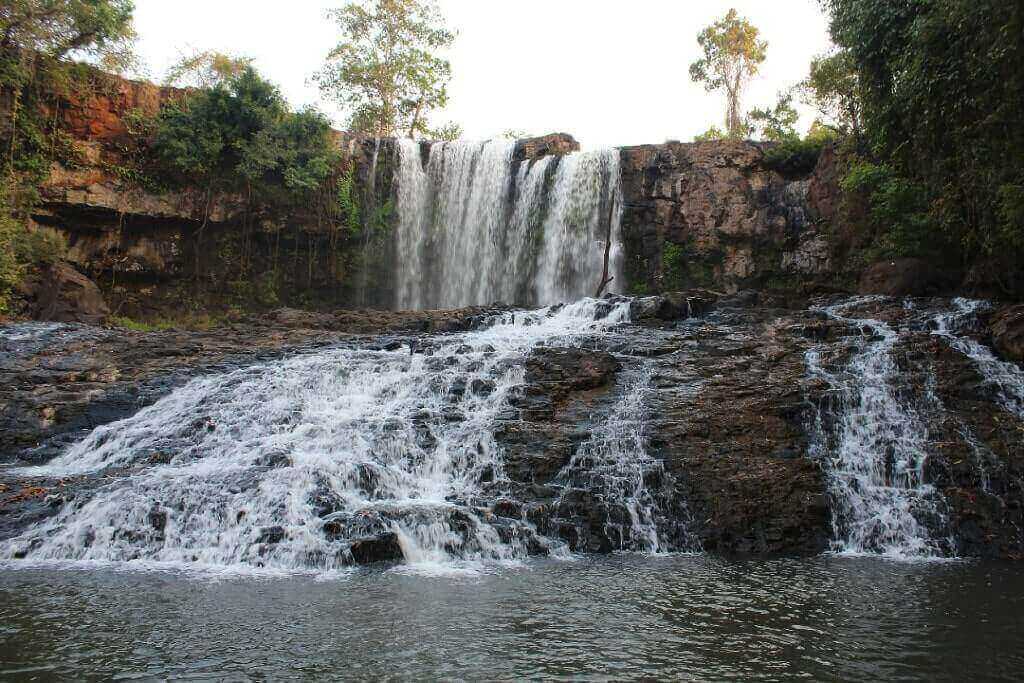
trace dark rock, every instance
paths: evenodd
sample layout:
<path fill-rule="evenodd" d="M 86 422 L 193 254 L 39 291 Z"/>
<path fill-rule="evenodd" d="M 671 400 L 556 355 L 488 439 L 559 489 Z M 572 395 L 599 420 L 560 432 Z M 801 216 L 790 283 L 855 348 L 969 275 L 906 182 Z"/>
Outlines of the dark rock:
<path fill-rule="evenodd" d="M 935 293 L 939 287 L 939 275 L 935 268 L 925 260 L 917 258 L 897 258 L 877 262 L 868 266 L 861 275 L 859 286 L 859 293 L 882 295 L 897 297 L 906 296 L 923 296 Z"/>
<path fill-rule="evenodd" d="M 30 302 L 31 316 L 38 320 L 60 322 L 74 322 L 92 324 L 101 324 L 110 313 L 103 296 L 95 282 L 79 272 L 68 262 L 57 262 L 42 269 L 36 276 L 29 279 L 25 286 L 25 292 Z"/>
<path fill-rule="evenodd" d="M 369 564 L 381 562 L 391 562 L 400 561 L 404 558 L 397 536 L 394 532 L 387 532 L 376 536 L 359 539 L 352 542 L 348 549 L 353 562 L 357 564 Z"/>
<path fill-rule="evenodd" d="M 1002 356 L 1010 360 L 1020 363 L 1024 363 L 1024 305 L 1002 307 L 992 315 L 990 323 L 993 345 Z"/>

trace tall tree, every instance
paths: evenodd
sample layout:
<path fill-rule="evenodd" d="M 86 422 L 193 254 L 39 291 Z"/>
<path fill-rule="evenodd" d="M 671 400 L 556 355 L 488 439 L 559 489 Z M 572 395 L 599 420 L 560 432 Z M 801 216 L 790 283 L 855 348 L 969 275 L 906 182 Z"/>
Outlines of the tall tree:
<path fill-rule="evenodd" d="M 431 111 L 445 106 L 448 98 L 447 85 L 451 76 L 451 65 L 437 53 L 450 46 L 455 35 L 446 28 L 439 11 L 432 0 L 356 0 L 328 13 L 341 30 L 342 40 L 328 55 L 327 64 L 315 77 L 325 95 L 330 96 L 350 113 L 350 129 L 379 136 L 404 136 L 430 135 L 428 117 Z"/>
<path fill-rule="evenodd" d="M 698 36 L 698 41 L 705 55 L 690 65 L 690 73 L 692 81 L 704 83 L 707 92 L 725 90 L 727 102 L 726 128 L 730 137 L 741 137 L 743 133 L 742 100 L 743 92 L 766 58 L 767 42 L 759 39 L 760 31 L 744 18 L 740 17 L 735 9 L 730 9 L 726 16 L 703 30 Z"/>

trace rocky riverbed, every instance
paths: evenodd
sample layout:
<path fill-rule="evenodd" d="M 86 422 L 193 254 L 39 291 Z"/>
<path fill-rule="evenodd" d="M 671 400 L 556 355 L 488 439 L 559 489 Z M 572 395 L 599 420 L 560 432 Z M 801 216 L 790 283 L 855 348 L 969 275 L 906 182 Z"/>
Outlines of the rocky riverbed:
<path fill-rule="evenodd" d="M 196 378 L 308 356 L 334 349 L 383 354 L 391 364 L 404 355 L 424 358 L 424 368 L 455 368 L 435 392 L 442 400 L 406 425 L 419 453 L 434 453 L 471 411 L 492 411 L 494 461 L 481 459 L 462 473 L 473 480 L 465 495 L 448 495 L 453 507 L 442 519 L 452 538 L 436 546 L 453 554 L 500 546 L 524 553 L 697 550 L 723 554 L 807 554 L 850 547 L 862 532 L 875 539 L 856 549 L 871 553 L 892 532 L 903 550 L 924 547 L 937 554 L 1020 558 L 1024 552 L 1024 425 L 1019 367 L 1013 363 L 1014 311 L 936 299 L 826 298 L 807 301 L 748 292 L 730 296 L 694 291 L 597 305 L 597 318 L 628 306 L 628 320 L 592 334 L 549 338 L 495 359 L 493 346 L 461 337 L 471 330 L 485 330 L 499 318 L 523 325 L 502 307 L 414 313 L 348 312 L 317 314 L 285 310 L 208 331 L 137 332 L 78 324 L 22 323 L 0 330 L 0 454 L 9 466 L 0 471 L 0 541 L 83 506 L 99 490 L 186 456 L 153 451 L 118 464 L 72 474 L 25 471 L 21 466 L 45 463 L 99 426 L 131 416 Z M 351 515 L 343 500 L 313 494 L 318 532 L 342 544 L 344 563 L 407 559 L 411 551 L 389 509 Z M 878 447 L 882 480 L 907 493 L 891 498 L 888 488 L 841 460 L 851 443 Z M 861 431 L 871 406 L 897 411 L 913 432 L 892 436 Z M 283 523 L 258 528 L 250 542 L 267 558 L 294 539 L 295 529 Z M 139 557 L 162 544 L 168 511 L 148 516 L 147 529 L 125 528 L 127 534 L 151 534 L 140 546 Z M 221 428 L 197 409 L 193 436 L 180 437 L 203 448 L 204 433 Z M 368 480 L 365 468 L 356 488 L 379 500 L 386 482 Z M 256 477 L 290 465 L 287 454 L 255 467 Z M 857 505 L 874 505 L 865 518 Z M 171 501 L 152 500 L 154 510 Z"/>

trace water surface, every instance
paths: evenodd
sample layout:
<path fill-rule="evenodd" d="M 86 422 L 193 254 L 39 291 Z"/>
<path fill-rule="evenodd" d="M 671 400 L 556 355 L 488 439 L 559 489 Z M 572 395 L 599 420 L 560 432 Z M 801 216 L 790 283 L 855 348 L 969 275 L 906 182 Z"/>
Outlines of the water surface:
<path fill-rule="evenodd" d="M 55 678 L 338 679 L 550 679 L 829 680 L 1012 680 L 1024 668 L 1024 578 L 1013 565 L 960 562 L 910 563 L 832 556 L 733 563 L 701 556 L 652 557 L 621 555 L 563 562 L 547 560 L 464 573 L 361 569 L 327 580 L 298 576 L 208 576 L 155 571 L 21 569 L 0 572 L 0 669 L 7 678 L 46 680 Z"/>

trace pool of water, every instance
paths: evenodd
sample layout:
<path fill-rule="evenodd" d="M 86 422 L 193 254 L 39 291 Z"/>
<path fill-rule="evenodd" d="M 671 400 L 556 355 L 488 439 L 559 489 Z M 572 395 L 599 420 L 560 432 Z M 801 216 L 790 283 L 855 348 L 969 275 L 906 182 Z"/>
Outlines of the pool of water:
<path fill-rule="evenodd" d="M 880 560 L 839 557 L 728 562 L 703 556 L 650 557 L 625 555 L 560 562 L 551 560 L 472 571 L 359 570 L 333 577 L 200 575 L 169 571 L 6 569 L 0 574 L 0 673 L 20 680 L 65 678 L 328 679 L 613 679 L 774 680 L 1015 679 L 1024 667 L 1024 577 L 1014 565 L 965 562 L 899 564 Z"/>

